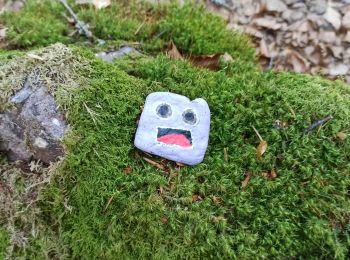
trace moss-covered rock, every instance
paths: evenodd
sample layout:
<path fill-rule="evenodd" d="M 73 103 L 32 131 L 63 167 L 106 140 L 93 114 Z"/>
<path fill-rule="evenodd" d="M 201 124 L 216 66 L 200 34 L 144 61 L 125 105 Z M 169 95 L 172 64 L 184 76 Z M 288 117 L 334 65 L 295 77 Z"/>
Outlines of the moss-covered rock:
<path fill-rule="evenodd" d="M 42 211 L 43 221 L 47 227 L 54 225 L 60 246 L 49 253 L 60 256 L 62 247 L 72 258 L 85 256 L 111 258 L 117 254 L 125 258 L 148 257 L 156 258 L 231 257 L 251 258 L 257 255 L 264 257 L 345 257 L 349 246 L 347 228 L 350 206 L 347 193 L 350 183 L 349 168 L 349 138 L 342 141 L 336 137 L 338 132 L 349 130 L 349 88 L 341 83 L 308 76 L 288 73 L 277 74 L 252 71 L 228 77 L 225 71 L 213 72 L 196 68 L 184 61 L 173 61 L 163 56 L 138 64 L 128 75 L 115 64 L 107 64 L 95 59 L 93 55 L 85 51 L 79 51 L 75 54 L 90 60 L 88 73 L 83 75 L 87 83 L 84 89 L 74 91 L 74 98 L 68 105 L 68 119 L 73 128 L 65 143 L 69 152 L 52 183 L 42 194 L 40 207 Z M 196 167 L 180 167 L 167 162 L 168 171 L 164 172 L 147 163 L 132 145 L 137 119 L 146 96 L 153 91 L 169 91 L 185 95 L 191 98 L 202 97 L 207 100 L 212 112 L 212 121 L 209 148 L 203 163 Z M 30 240 L 29 252 L 37 257 L 44 257 L 48 253 L 47 244 L 38 242 L 41 237 Z M 256 147 L 259 141 L 254 131 L 253 125 L 268 143 L 268 148 L 261 161 L 256 158 Z M 330 114 L 335 118 L 326 125 L 308 134 L 303 131 L 313 122 Z M 271 180 L 262 174 L 273 169 L 277 172 L 277 177 Z M 246 188 L 241 190 L 241 184 L 249 171 L 251 179 Z M 285 123 L 283 128 L 273 126 L 277 119 Z M 193 195 L 200 196 L 202 200 L 193 199 Z M 224 147 L 228 155 L 225 161 Z"/>
<path fill-rule="evenodd" d="M 55 177 L 40 194 L 39 207 L 41 211 L 36 217 L 42 229 L 29 239 L 25 249 L 17 248 L 13 255 L 34 258 L 60 257 L 79 258 L 143 258 L 263 258 L 346 258 L 350 249 L 349 220 L 350 205 L 348 194 L 350 183 L 350 138 L 337 138 L 339 132 L 348 133 L 350 128 L 350 89 L 340 81 L 332 82 L 316 77 L 290 73 L 261 72 L 255 67 L 252 50 L 242 37 L 224 32 L 224 23 L 208 14 L 203 21 L 199 11 L 186 6 L 161 16 L 155 27 L 164 29 L 164 35 L 159 37 L 163 43 L 172 38 L 183 51 L 191 53 L 229 52 L 236 59 L 231 63 L 223 63 L 218 73 L 198 68 L 185 61 L 174 61 L 162 55 L 155 57 L 127 58 L 112 64 L 96 59 L 93 53 L 85 49 L 73 48 L 74 57 L 87 65 L 75 69 L 70 76 L 84 79 L 84 87 L 74 89 L 68 95 L 60 94 L 58 101 L 65 109 L 72 129 L 64 141 L 68 153 L 63 162 L 55 170 Z M 203 163 L 195 167 L 181 167 L 171 162 L 165 162 L 166 172 L 146 162 L 143 157 L 148 156 L 137 151 L 132 145 L 137 122 L 145 97 L 153 91 L 169 91 L 187 96 L 192 99 L 199 97 L 205 98 L 210 106 L 212 117 L 209 147 Z M 269 146 L 260 161 L 257 157 L 256 150 L 259 140 L 252 127 L 257 129 Z M 206 21 L 218 37 L 208 36 L 205 29 L 187 28 L 190 13 L 195 17 L 194 24 L 200 26 Z M 303 133 L 312 123 L 331 114 L 334 120 L 307 134 Z M 242 184 L 248 174 L 251 178 L 243 189 Z M 92 17 L 92 10 L 81 9 L 81 13 L 90 11 L 86 17 Z M 277 172 L 273 179 L 267 177 L 272 170 Z M 7 63 L 14 58 L 6 55 Z"/>

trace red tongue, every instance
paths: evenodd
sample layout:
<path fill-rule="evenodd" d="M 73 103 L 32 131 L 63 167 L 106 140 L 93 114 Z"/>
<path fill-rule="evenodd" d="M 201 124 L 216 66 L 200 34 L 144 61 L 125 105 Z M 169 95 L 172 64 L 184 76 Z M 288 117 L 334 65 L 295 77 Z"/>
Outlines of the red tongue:
<path fill-rule="evenodd" d="M 170 134 L 158 138 L 157 141 L 160 142 L 167 144 L 172 144 L 177 145 L 183 147 L 190 147 L 191 145 L 190 141 L 187 139 L 185 135 L 181 134 Z"/>

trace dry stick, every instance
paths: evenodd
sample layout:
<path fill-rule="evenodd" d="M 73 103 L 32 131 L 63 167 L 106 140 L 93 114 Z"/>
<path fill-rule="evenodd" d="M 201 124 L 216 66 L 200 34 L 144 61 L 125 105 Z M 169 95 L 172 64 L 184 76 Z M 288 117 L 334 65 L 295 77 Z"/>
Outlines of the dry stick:
<path fill-rule="evenodd" d="M 145 157 L 143 157 L 144 160 L 154 166 L 158 168 L 159 169 L 163 170 L 165 169 L 164 166 L 152 160 Z"/>
<path fill-rule="evenodd" d="M 224 147 L 224 161 L 227 162 L 228 162 L 228 148 L 226 147 Z"/>
<path fill-rule="evenodd" d="M 252 127 L 253 129 L 257 135 L 260 141 L 265 141 L 263 139 L 257 130 L 253 125 Z"/>
<path fill-rule="evenodd" d="M 86 36 L 87 38 L 92 39 L 93 39 L 93 37 L 92 33 L 88 28 L 87 24 L 79 20 L 77 15 L 74 12 L 69 6 L 66 0 L 59 0 L 68 11 L 73 18 L 75 22 L 75 26 L 78 30 L 79 34 L 82 34 Z"/>
<path fill-rule="evenodd" d="M 106 206 L 105 206 L 104 210 L 105 212 L 111 203 L 115 195 L 113 194 L 109 199 L 107 202 Z"/>
<path fill-rule="evenodd" d="M 313 123 L 313 124 L 306 129 L 304 130 L 304 134 L 305 134 L 324 124 L 333 119 L 333 117 L 334 116 L 330 115 L 326 117 Z"/>

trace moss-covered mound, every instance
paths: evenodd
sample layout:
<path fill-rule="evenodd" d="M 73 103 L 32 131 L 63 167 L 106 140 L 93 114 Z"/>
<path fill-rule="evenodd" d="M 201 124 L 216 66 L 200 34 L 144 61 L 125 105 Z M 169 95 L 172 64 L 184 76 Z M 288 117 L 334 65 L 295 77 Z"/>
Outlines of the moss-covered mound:
<path fill-rule="evenodd" d="M 127 257 L 181 258 L 208 257 L 276 257 L 299 256 L 345 257 L 348 253 L 349 243 L 348 225 L 350 208 L 348 193 L 350 182 L 349 169 L 349 139 L 339 140 L 336 135 L 349 129 L 350 90 L 341 83 L 301 75 L 252 72 L 228 76 L 223 72 L 213 72 L 193 67 L 185 62 L 174 62 L 162 56 L 143 64 L 135 66 L 131 76 L 120 70 L 117 65 L 106 64 L 83 52 L 91 61 L 91 73 L 83 75 L 90 84 L 74 93 L 74 100 L 69 106 L 68 118 L 73 128 L 71 135 L 66 139 L 68 154 L 53 183 L 46 188 L 41 198 L 41 207 L 43 220 L 49 230 L 53 227 L 60 246 L 48 249 L 45 231 L 38 237 L 30 239 L 30 246 L 26 248 L 26 254 L 38 257 L 67 254 L 74 257 L 111 258 L 116 255 Z M 164 172 L 147 163 L 132 145 L 137 120 L 146 95 L 154 91 L 169 91 L 185 95 L 191 98 L 202 97 L 208 101 L 212 112 L 212 120 L 209 149 L 203 163 L 195 167 L 180 167 L 168 162 L 169 170 Z M 253 125 L 268 143 L 268 148 L 261 161 L 257 160 L 255 148 L 259 141 L 253 129 Z M 330 114 L 335 118 L 327 125 L 308 134 L 303 131 L 314 121 Z M 277 177 L 270 180 L 261 173 L 276 170 Z M 252 178 L 244 190 L 240 187 L 249 172 Z M 277 119 L 284 122 L 284 128 L 273 127 Z M 227 161 L 223 154 L 227 148 Z"/>
<path fill-rule="evenodd" d="M 29 258 L 96 258 L 113 259 L 117 256 L 122 259 L 147 258 L 163 259 L 172 258 L 244 258 L 345 258 L 349 255 L 350 241 L 349 227 L 350 211 L 349 191 L 350 183 L 350 138 L 345 138 L 350 128 L 350 89 L 345 84 L 299 74 L 260 72 L 244 59 L 253 59 L 252 50 L 246 45 L 225 44 L 206 35 L 204 29 L 197 31 L 191 28 L 177 29 L 186 25 L 179 13 L 166 16 L 168 20 L 158 24 L 182 49 L 192 53 L 223 52 L 247 54 L 231 63 L 223 63 L 218 73 L 194 67 L 185 61 L 174 61 L 162 55 L 145 59 L 126 59 L 111 65 L 96 59 L 93 53 L 85 49 L 73 48 L 77 59 L 87 61 L 83 69 L 73 71 L 86 82 L 84 87 L 73 90 L 67 101 L 62 94 L 59 103 L 66 106 L 68 119 L 73 131 L 64 139 L 68 154 L 55 172 L 54 178 L 41 193 L 39 202 L 40 214 L 36 216 L 36 227 L 39 221 L 41 229 L 28 238 L 26 247 L 14 249 L 14 256 L 25 256 Z M 182 167 L 170 162 L 164 162 L 167 170 L 161 170 L 145 161 L 143 157 L 151 158 L 136 150 L 132 144 L 145 96 L 154 91 L 169 91 L 187 96 L 191 99 L 199 97 L 205 98 L 210 106 L 212 119 L 209 147 L 204 162 L 196 167 Z M 261 160 L 257 160 L 256 151 L 259 141 L 253 126 L 267 142 L 268 146 Z M 312 123 L 329 115 L 334 119 L 308 133 L 304 132 Z M 239 35 L 227 37 L 222 23 L 216 33 L 222 39 L 239 42 L 243 39 Z M 12 240 L 0 229 L 0 248 Z M 186 6 L 178 12 L 201 12 Z M 203 22 L 202 16 L 196 15 L 193 24 Z M 208 24 L 219 20 L 207 14 Z M 265 173 L 275 171 L 274 177 Z M 155 162 L 161 159 L 152 157 Z"/>

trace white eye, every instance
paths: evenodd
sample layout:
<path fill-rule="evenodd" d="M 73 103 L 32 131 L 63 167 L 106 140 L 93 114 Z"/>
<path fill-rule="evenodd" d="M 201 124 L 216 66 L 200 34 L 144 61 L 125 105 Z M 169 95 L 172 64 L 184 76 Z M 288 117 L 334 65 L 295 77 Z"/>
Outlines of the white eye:
<path fill-rule="evenodd" d="M 167 118 L 171 116 L 172 115 L 172 111 L 170 105 L 166 104 L 160 104 L 157 108 L 156 110 L 158 115 L 163 118 Z"/>
<path fill-rule="evenodd" d="M 197 118 L 196 115 L 193 110 L 189 109 L 185 111 L 184 111 L 182 115 L 183 119 L 185 123 L 193 125 L 197 122 Z"/>

